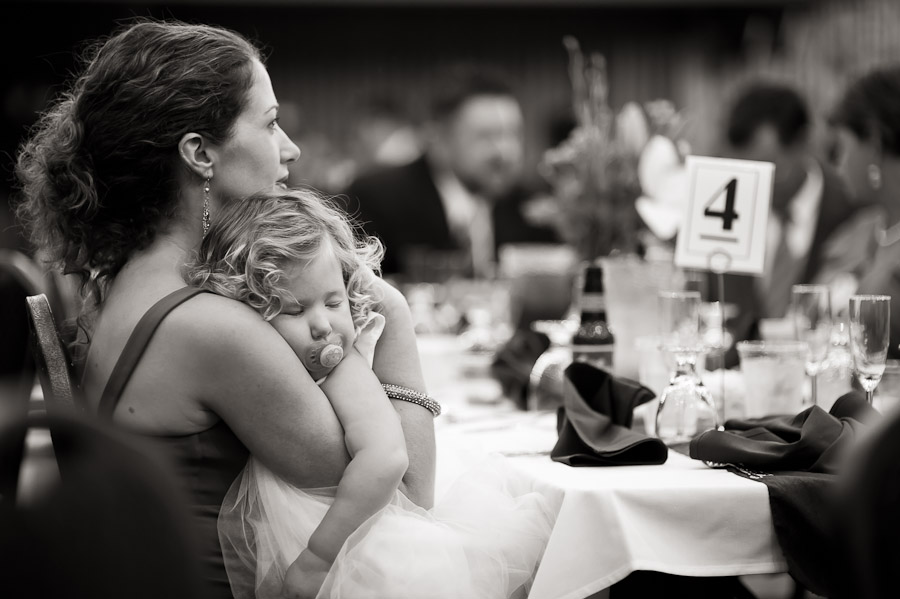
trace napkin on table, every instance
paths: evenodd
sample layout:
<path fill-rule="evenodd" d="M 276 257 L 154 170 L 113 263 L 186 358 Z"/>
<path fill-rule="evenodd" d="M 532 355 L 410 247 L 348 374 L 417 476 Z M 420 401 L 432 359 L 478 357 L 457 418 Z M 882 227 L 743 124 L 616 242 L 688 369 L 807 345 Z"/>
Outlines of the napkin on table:
<path fill-rule="evenodd" d="M 549 338 L 544 334 L 529 330 L 521 329 L 515 331 L 511 339 L 499 349 L 490 367 L 492 376 L 499 381 L 505 397 L 509 397 L 521 409 L 526 409 L 526 395 L 530 374 L 537 359 L 550 345 Z"/>
<path fill-rule="evenodd" d="M 690 444 L 690 457 L 711 462 L 737 464 L 751 469 L 769 472 L 784 471 L 798 471 L 829 474 L 838 472 L 841 461 L 860 434 L 865 425 L 877 412 L 856 393 L 848 393 L 837 400 L 829 413 L 814 405 L 794 416 L 778 416 L 741 420 L 734 419 L 726 422 L 725 431 L 710 430 L 694 438 Z"/>
<path fill-rule="evenodd" d="M 662 441 L 631 429 L 633 408 L 654 398 L 655 394 L 647 388 L 634 381 L 616 377 L 605 371 L 584 363 L 574 363 L 566 369 L 564 380 L 565 387 L 564 402 L 558 413 L 558 427 L 559 438 L 551 453 L 551 459 L 573 466 L 647 465 L 664 463 L 668 456 L 668 450 Z"/>
<path fill-rule="evenodd" d="M 706 431 L 690 443 L 690 457 L 740 467 L 736 470 L 766 485 L 776 537 L 787 562 L 790 574 L 808 590 L 823 596 L 840 596 L 846 567 L 843 548 L 836 535 L 836 522 L 842 517 L 837 502 L 839 471 L 869 423 L 880 416 L 859 392 L 850 392 L 838 399 L 829 413 L 814 405 L 798 415 L 727 421 L 725 431 Z"/>

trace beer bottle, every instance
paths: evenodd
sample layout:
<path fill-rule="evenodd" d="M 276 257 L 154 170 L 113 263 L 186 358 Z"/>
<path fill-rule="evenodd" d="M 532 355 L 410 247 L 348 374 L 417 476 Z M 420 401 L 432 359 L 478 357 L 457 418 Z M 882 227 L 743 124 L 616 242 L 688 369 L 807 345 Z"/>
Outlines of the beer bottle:
<path fill-rule="evenodd" d="M 573 361 L 587 362 L 596 367 L 608 370 L 612 368 L 614 344 L 614 337 L 607 323 L 602 266 L 594 264 L 588 264 L 583 273 L 583 283 L 580 301 L 580 325 L 572 340 Z"/>

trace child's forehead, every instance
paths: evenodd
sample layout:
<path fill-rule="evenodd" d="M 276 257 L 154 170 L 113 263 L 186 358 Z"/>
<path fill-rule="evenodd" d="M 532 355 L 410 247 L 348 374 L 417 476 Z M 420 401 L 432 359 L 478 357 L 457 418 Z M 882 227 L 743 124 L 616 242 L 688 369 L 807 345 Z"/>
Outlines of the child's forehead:
<path fill-rule="evenodd" d="M 283 270 L 284 276 L 282 283 L 290 293 L 299 300 L 303 297 L 315 297 L 345 290 L 345 283 L 342 266 L 334 252 L 329 250 L 320 252 L 309 258 L 294 261 L 286 264 Z"/>
<path fill-rule="evenodd" d="M 297 274 L 303 271 L 314 270 L 325 265 L 331 268 L 343 269 L 343 265 L 338 252 L 338 247 L 329 234 L 323 233 L 321 237 L 301 248 L 296 254 L 303 257 L 291 258 L 282 258 L 280 266 L 286 272 L 290 271 Z"/>

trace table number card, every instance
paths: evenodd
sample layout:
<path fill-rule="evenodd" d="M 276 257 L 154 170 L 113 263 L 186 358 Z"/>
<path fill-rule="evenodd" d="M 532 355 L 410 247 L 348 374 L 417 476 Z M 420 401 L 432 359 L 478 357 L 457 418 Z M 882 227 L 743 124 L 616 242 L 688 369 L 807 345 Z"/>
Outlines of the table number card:
<path fill-rule="evenodd" d="M 774 168 L 773 163 L 707 157 L 689 156 L 686 161 L 688 180 L 688 212 L 678 236 L 676 245 L 675 264 L 679 267 L 724 272 L 761 275 L 765 264 L 766 242 L 766 230 L 771 199 Z"/>

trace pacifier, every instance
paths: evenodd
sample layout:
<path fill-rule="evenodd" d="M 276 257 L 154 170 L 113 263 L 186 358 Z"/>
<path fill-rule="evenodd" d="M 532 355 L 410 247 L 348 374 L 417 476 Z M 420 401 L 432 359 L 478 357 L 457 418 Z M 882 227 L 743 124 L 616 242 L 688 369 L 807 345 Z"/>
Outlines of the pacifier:
<path fill-rule="evenodd" d="M 344 352 L 340 345 L 329 343 L 323 347 L 317 352 L 316 359 L 321 366 L 327 368 L 332 368 L 338 365 L 343 358 Z"/>
<path fill-rule="evenodd" d="M 303 357 L 303 361 L 308 370 L 313 371 L 318 371 L 323 369 L 330 370 L 339 364 L 344 356 L 344 351 L 342 347 L 342 337 L 337 335 L 318 343 L 309 349 Z"/>

